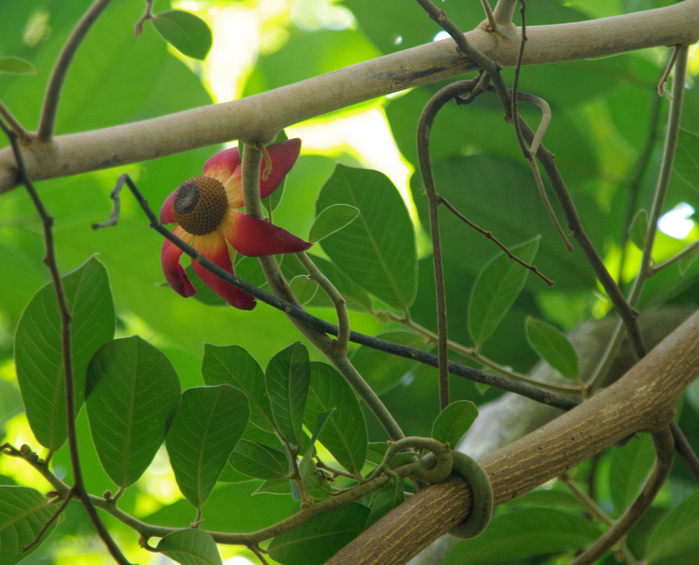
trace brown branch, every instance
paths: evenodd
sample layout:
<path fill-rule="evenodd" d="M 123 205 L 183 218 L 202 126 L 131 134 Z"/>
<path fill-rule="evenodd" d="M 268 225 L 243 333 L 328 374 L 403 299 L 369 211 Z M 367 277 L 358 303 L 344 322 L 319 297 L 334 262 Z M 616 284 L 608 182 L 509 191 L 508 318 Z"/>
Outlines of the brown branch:
<path fill-rule="evenodd" d="M 699 374 L 699 312 L 696 312 L 613 385 L 601 391 L 591 399 L 523 438 L 479 460 L 490 476 L 497 505 L 522 495 L 629 435 L 643 431 L 657 432 L 665 429 L 673 417 L 679 396 Z M 464 519 L 471 510 L 471 492 L 463 480 L 453 479 L 424 489 L 377 522 L 327 562 L 331 565 L 350 563 L 357 565 L 378 564 L 388 565 L 403 563 Z"/>

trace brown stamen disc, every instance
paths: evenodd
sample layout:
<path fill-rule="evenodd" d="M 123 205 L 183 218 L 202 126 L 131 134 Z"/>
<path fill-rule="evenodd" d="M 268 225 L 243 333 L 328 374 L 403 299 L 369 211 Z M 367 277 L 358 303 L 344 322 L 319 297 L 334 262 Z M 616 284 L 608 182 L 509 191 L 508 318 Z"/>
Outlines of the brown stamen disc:
<path fill-rule="evenodd" d="M 224 188 L 221 182 L 211 177 L 199 176 L 188 180 L 178 187 L 173 203 L 174 214 L 178 224 L 189 233 L 195 235 L 204 235 L 214 232 L 219 226 L 224 216 L 228 206 L 228 199 Z"/>

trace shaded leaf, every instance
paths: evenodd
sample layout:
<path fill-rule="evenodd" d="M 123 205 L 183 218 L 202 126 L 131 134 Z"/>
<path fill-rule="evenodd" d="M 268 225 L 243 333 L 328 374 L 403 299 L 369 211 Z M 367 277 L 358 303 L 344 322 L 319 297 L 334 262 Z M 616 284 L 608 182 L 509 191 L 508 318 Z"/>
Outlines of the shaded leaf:
<path fill-rule="evenodd" d="M 463 436 L 468 430 L 478 415 L 478 410 L 472 401 L 459 400 L 452 403 L 439 413 L 432 426 L 432 437 L 437 440 L 443 443 L 448 443 L 455 449 Z"/>
<path fill-rule="evenodd" d="M 609 480 L 611 497 L 616 511 L 619 515 L 633 502 L 640 492 L 655 460 L 655 451 L 651 437 L 646 433 L 633 438 L 622 447 L 615 449 L 611 461 Z"/>
<path fill-rule="evenodd" d="M 684 276 L 691 266 L 699 257 L 699 247 L 698 247 L 684 257 L 679 261 L 679 275 Z"/>
<path fill-rule="evenodd" d="M 269 480 L 281 478 L 285 478 L 289 472 L 289 465 L 288 460 L 282 451 L 245 439 L 241 439 L 231 455 L 229 463 L 231 467 L 240 473 L 255 478 Z"/>
<path fill-rule="evenodd" d="M 19 74 L 36 74 L 36 70 L 30 62 L 22 58 L 10 56 L 6 56 L 4 57 L 0 57 L 0 73 Z"/>
<path fill-rule="evenodd" d="M 501 252 L 489 261 L 480 273 L 476 281 L 470 298 L 468 324 L 470 333 L 476 345 L 481 345 L 491 336 L 514 302 L 521 291 L 530 271 Z M 540 236 L 536 236 L 529 241 L 510 247 L 510 251 L 516 256 L 527 263 L 531 264 L 538 249 Z"/>
<path fill-rule="evenodd" d="M 265 388 L 263 371 L 257 362 L 246 349 L 236 345 L 220 346 L 205 344 L 202 365 L 202 373 L 205 383 L 210 386 L 227 383 L 245 392 L 250 402 L 251 421 L 269 431 L 273 431 L 273 419 L 268 397 Z M 268 425 L 263 424 L 266 419 Z"/>
<path fill-rule="evenodd" d="M 683 128 L 680 128 L 678 139 L 677 149 L 673 166 L 674 173 L 691 187 L 699 191 L 699 134 Z"/>
<path fill-rule="evenodd" d="M 279 479 L 274 479 L 266 480 L 257 488 L 253 494 L 269 494 L 290 495 L 291 493 L 290 479 Z"/>
<path fill-rule="evenodd" d="M 554 326 L 538 319 L 528 317 L 525 324 L 527 338 L 529 343 L 538 355 L 564 376 L 574 380 L 579 377 L 578 355 L 564 334 Z"/>
<path fill-rule="evenodd" d="M 265 375 L 265 385 L 275 423 L 280 432 L 287 440 L 296 445 L 301 445 L 302 433 L 303 413 L 308 392 L 310 373 L 310 368 L 308 352 L 303 344 L 297 342 L 276 354 L 269 362 Z"/>
<path fill-rule="evenodd" d="M 649 215 L 646 209 L 640 209 L 635 215 L 632 221 L 629 231 L 629 237 L 632 242 L 639 250 L 643 250 L 645 240 L 647 235 L 649 222 Z"/>
<path fill-rule="evenodd" d="M 67 439 L 65 404 L 65 393 L 60 316 L 53 287 L 50 282 L 37 292 L 26 307 L 17 327 L 15 338 L 15 356 L 17 375 L 29 423 L 38 441 L 51 450 L 56 451 Z M 75 401 L 76 413 L 80 408 L 84 400 L 86 370 L 92 355 L 106 342 L 113 337 L 115 325 L 115 310 L 106 269 L 94 256 L 76 270 L 62 278 L 69 311 L 72 317 L 71 326 L 72 355 L 75 389 Z"/>
<path fill-rule="evenodd" d="M 370 510 L 370 514 L 367 521 L 367 528 L 405 500 L 404 487 L 404 480 L 400 477 L 394 478 L 371 496 L 369 506 Z"/>
<path fill-rule="evenodd" d="M 372 303 L 371 299 L 365 290 L 337 268 L 334 264 L 327 260 L 317 256 L 313 256 L 313 260 L 322 273 L 329 279 L 346 300 L 347 308 L 362 311 L 372 311 Z M 325 293 L 317 293 L 309 305 L 310 306 L 319 306 L 332 307 L 332 303 Z"/>
<path fill-rule="evenodd" d="M 151 20 L 156 30 L 163 38 L 186 56 L 201 60 L 205 59 L 211 48 L 213 40 L 211 31 L 206 23 L 193 13 L 181 10 L 169 10 L 158 14 Z"/>
<path fill-rule="evenodd" d="M 103 468 L 112 481 L 120 487 L 130 486 L 145 472 L 163 441 L 180 402 L 180 383 L 176 372 L 168 358 L 156 348 L 137 336 L 108 342 L 97 352 L 88 366 L 86 387 L 87 411 L 93 442 Z"/>
<path fill-rule="evenodd" d="M 325 238 L 322 244 L 323 249 L 334 263 L 357 284 L 391 306 L 400 309 L 409 307 L 415 299 L 417 283 L 417 263 L 414 231 L 406 208 L 397 190 L 386 176 L 375 171 L 338 166 L 332 176 L 323 187 L 316 203 L 316 213 L 335 204 L 347 204 L 361 210 L 357 220 L 346 226 L 341 233 L 336 233 Z"/>
<path fill-rule="evenodd" d="M 334 409 L 320 436 L 320 441 L 336 460 L 341 465 L 351 473 L 355 474 L 360 473 L 366 459 L 367 443 L 367 430 L 363 412 L 352 388 L 334 368 L 324 363 L 312 362 L 311 367 L 310 384 L 305 413 L 306 424 L 315 427 L 317 421 L 326 411 Z"/>
<path fill-rule="evenodd" d="M 381 395 L 396 387 L 406 375 L 413 371 L 418 364 L 413 360 L 393 355 L 365 346 L 360 346 L 351 357 L 352 363 L 377 394 Z M 400 344 L 421 349 L 425 349 L 425 343 L 422 337 L 412 332 L 399 330 L 381 333 L 377 337 Z"/>
<path fill-rule="evenodd" d="M 314 498 L 319 499 L 324 499 L 329 497 L 331 493 L 328 483 L 324 481 L 324 475 L 316 472 L 316 467 L 313 457 L 316 451 L 315 447 L 315 443 L 322 432 L 329 418 L 336 409 L 333 408 L 318 415 L 314 423 L 312 436 L 306 448 L 299 466 L 299 473 L 302 479 L 307 492 Z"/>
<path fill-rule="evenodd" d="M 651 564 L 667 558 L 673 557 L 677 558 L 681 554 L 699 548 L 699 538 L 696 533 L 699 529 L 699 492 L 695 492 L 665 515 L 651 535 L 647 549 L 646 557 Z M 680 563 L 685 561 L 675 561 Z"/>
<path fill-rule="evenodd" d="M 18 563 L 38 549 L 48 538 L 55 528 L 55 521 L 43 534 L 39 542 L 26 551 L 22 548 L 33 542 L 44 525 L 56 512 L 58 505 L 50 501 L 39 492 L 31 488 L 20 486 L 9 486 L 1 485 L 0 490 L 0 553 L 2 565 L 12 565 Z"/>
<path fill-rule="evenodd" d="M 585 549 L 600 536 L 600 529 L 595 525 L 580 517 L 568 514 L 559 510 L 540 508 L 526 508 L 495 516 L 483 534 L 476 538 L 459 542 L 444 563 L 452 565 L 484 565 L 496 562 L 515 560 L 541 554 Z"/>
<path fill-rule="evenodd" d="M 323 563 L 363 531 L 369 512 L 369 507 L 354 503 L 329 512 L 315 516 L 296 528 L 274 538 L 269 546 L 270 557 L 284 565 L 313 565 Z"/>
<path fill-rule="evenodd" d="M 184 529 L 169 534 L 160 540 L 157 546 L 157 551 L 166 555 L 171 559 L 183 565 L 222 565 L 222 561 L 217 547 L 210 534 L 201 530 L 195 529 Z"/>
<path fill-rule="evenodd" d="M 293 277 L 289 283 L 291 290 L 297 298 L 300 304 L 304 305 L 310 302 L 314 297 L 318 291 L 319 287 L 318 283 L 308 275 L 298 275 Z"/>
<path fill-rule="evenodd" d="M 186 498 L 195 508 L 200 509 L 210 494 L 231 454 L 247 425 L 249 417 L 249 406 L 247 398 L 243 392 L 227 384 L 221 384 L 216 386 L 196 387 L 185 390 L 182 397 L 180 408 L 167 436 L 166 444 L 169 457 L 179 487 Z"/>
<path fill-rule="evenodd" d="M 326 237 L 341 230 L 356 219 L 360 213 L 359 208 L 345 204 L 334 204 L 320 211 L 310 229 L 308 240 L 313 243 L 320 241 Z"/>

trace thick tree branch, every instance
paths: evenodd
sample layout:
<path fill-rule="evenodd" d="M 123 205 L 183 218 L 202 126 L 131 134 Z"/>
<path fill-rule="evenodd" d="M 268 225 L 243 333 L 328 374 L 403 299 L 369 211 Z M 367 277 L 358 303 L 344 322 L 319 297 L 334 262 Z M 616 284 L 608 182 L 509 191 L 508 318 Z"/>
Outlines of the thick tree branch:
<path fill-rule="evenodd" d="M 491 478 L 496 504 L 502 504 L 529 491 L 631 434 L 642 431 L 658 432 L 672 420 L 679 396 L 699 374 L 699 312 L 696 312 L 620 379 L 588 401 L 521 439 L 479 460 Z M 357 564 L 381 563 L 386 564 L 403 563 L 466 517 L 470 511 L 471 493 L 464 481 L 456 478 L 423 490 L 380 520 L 332 558 L 328 564 L 352 563 Z"/>
<path fill-rule="evenodd" d="M 473 65 L 456 51 L 453 40 L 448 39 L 385 56 L 291 85 L 231 102 L 193 109 L 166 116 L 100 130 L 56 137 L 50 149 L 36 145 L 22 148 L 29 178 L 35 180 L 64 176 L 156 158 L 234 139 L 264 142 L 271 141 L 282 128 L 350 105 L 404 89 L 430 83 L 474 69 Z M 699 0 L 686 0 L 677 4 L 659 9 L 596 20 L 560 25 L 527 27 L 528 42 L 523 64 L 530 65 L 597 57 L 660 45 L 690 44 L 699 38 Z M 493 33 L 479 28 L 465 34 L 470 44 L 501 65 L 512 66 L 516 64 L 520 46 L 520 34 L 514 27 L 511 34 Z M 11 151 L 0 150 L 0 194 L 9 190 L 17 183 Z"/>

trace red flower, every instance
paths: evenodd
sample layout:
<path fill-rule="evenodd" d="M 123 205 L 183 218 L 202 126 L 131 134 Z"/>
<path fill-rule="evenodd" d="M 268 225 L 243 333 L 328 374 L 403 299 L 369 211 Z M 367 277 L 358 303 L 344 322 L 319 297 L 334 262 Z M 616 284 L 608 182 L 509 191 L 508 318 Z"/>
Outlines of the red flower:
<path fill-rule="evenodd" d="M 307 250 L 311 244 L 268 222 L 247 215 L 238 209 L 243 206 L 241 175 L 241 161 L 238 147 L 217 153 L 206 162 L 202 176 L 191 178 L 178 187 L 165 201 L 160 212 L 160 220 L 162 224 L 175 223 L 174 233 L 210 260 L 230 273 L 234 273 L 226 239 L 237 252 L 254 257 Z M 301 143 L 299 138 L 281 142 L 268 148 L 272 169 L 268 178 L 260 182 L 261 198 L 268 196 L 280 185 L 298 157 Z M 183 251 L 166 239 L 161 250 L 161 264 L 167 281 L 174 290 L 185 298 L 197 293 L 179 262 Z M 240 309 L 250 310 L 256 306 L 254 297 L 220 279 L 193 260 L 192 264 L 195 271 L 205 284 L 230 304 Z"/>

